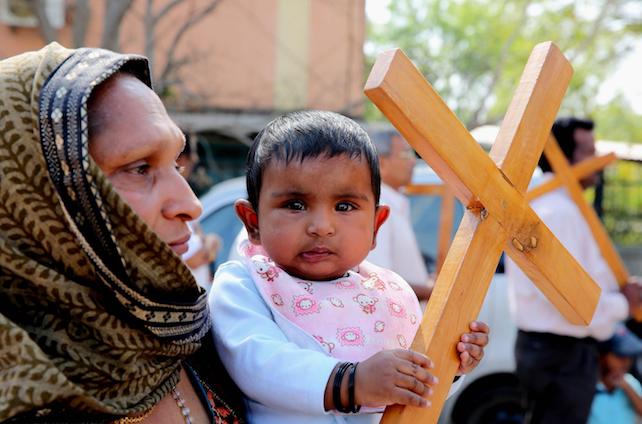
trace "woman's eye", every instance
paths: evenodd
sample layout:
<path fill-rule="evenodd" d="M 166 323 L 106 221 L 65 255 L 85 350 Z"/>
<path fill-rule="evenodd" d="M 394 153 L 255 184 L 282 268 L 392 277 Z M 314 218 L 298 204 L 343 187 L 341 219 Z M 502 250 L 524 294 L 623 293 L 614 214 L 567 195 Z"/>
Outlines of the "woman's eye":
<path fill-rule="evenodd" d="M 138 164 L 131 167 L 127 169 L 128 172 L 137 175 L 147 175 L 150 171 L 151 167 L 150 165 L 146 163 L 141 163 L 143 164 Z"/>
<path fill-rule="evenodd" d="M 302 201 L 294 200 L 286 203 L 285 207 L 288 209 L 292 210 L 296 210 L 300 211 L 305 210 L 305 205 Z"/>
<path fill-rule="evenodd" d="M 353 204 L 346 202 L 341 202 L 336 205 L 336 210 L 340 212 L 347 212 L 351 211 L 355 209 L 355 207 Z"/>
<path fill-rule="evenodd" d="M 135 168 L 136 173 L 140 174 L 141 175 L 147 175 L 151 167 L 147 164 L 143 164 L 145 165 L 141 165 Z"/>

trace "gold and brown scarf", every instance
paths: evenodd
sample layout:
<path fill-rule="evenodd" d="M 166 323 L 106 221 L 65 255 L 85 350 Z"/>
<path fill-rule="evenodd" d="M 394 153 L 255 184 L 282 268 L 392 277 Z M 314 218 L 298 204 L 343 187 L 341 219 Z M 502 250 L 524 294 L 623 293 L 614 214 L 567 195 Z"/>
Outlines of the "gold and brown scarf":
<path fill-rule="evenodd" d="M 25 411 L 59 407 L 110 414 L 122 414 L 146 410 L 166 395 L 177 381 L 179 361 L 199 349 L 201 339 L 209 329 L 209 316 L 205 296 L 177 255 L 120 198 L 88 154 L 87 100 L 93 88 L 116 72 L 129 72 L 150 85 L 148 63 L 141 56 L 123 55 L 99 49 L 67 50 L 54 43 L 42 49 L 0 61 L 0 421 Z"/>

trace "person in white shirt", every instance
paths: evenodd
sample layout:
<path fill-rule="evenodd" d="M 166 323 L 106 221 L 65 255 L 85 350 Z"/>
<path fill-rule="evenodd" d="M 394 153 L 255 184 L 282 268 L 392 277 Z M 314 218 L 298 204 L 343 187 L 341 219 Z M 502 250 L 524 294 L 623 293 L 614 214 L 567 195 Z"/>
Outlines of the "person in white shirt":
<path fill-rule="evenodd" d="M 391 129 L 370 132 L 370 137 L 377 150 L 380 165 L 381 177 L 381 203 L 387 205 L 390 209 L 390 216 L 378 232 L 375 247 L 368 255 L 367 260 L 379 266 L 393 270 L 401 276 L 410 284 L 420 301 L 427 300 L 430 296 L 432 284 L 412 226 L 409 200 L 400 190 L 411 182 L 412 174 L 416 159 L 414 151 L 396 130 Z"/>
<path fill-rule="evenodd" d="M 563 187 L 530 202 L 532 207 L 542 220 L 601 288 L 602 292 L 593 320 L 589 326 L 570 325 L 511 259 L 507 259 L 507 274 L 511 312 L 519 329 L 515 349 L 516 371 L 525 393 L 526 423 L 586 423 L 594 394 L 598 367 L 598 341 L 608 340 L 613 334 L 617 323 L 627 318 L 631 309 L 639 303 L 638 286 L 630 283 L 621 291 L 614 276 L 603 258 L 587 224 L 580 212 Z M 573 118 L 561 118 L 555 122 L 552 131 L 565 155 L 571 163 L 577 163 L 594 155 L 595 151 L 592 121 Z M 551 166 L 542 154 L 539 165 L 544 173 L 543 182 L 553 177 Z M 599 177 L 596 173 L 581 181 L 584 188 L 594 185 Z"/>

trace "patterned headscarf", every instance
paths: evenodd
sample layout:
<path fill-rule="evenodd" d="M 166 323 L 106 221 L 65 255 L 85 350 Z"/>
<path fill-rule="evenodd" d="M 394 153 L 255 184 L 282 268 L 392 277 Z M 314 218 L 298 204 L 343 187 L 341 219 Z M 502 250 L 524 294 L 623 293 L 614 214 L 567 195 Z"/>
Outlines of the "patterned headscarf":
<path fill-rule="evenodd" d="M 149 72 L 146 58 L 95 49 L 68 50 L 54 43 L 40 50 L 0 61 L 0 421 L 24 411 L 56 407 L 115 414 L 145 411 L 162 399 L 178 381 L 179 361 L 197 350 L 210 325 L 205 295 L 177 255 L 122 200 L 88 154 L 87 100 L 93 88 L 118 71 L 131 73 L 150 86 Z"/>

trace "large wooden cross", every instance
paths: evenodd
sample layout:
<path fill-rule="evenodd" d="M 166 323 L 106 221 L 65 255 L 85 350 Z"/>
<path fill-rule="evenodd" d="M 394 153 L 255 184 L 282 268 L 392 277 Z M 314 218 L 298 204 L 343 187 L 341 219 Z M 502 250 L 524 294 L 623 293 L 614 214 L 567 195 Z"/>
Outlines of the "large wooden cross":
<path fill-rule="evenodd" d="M 425 353 L 437 364 L 434 373 L 441 382 L 435 387 L 430 408 L 404 407 L 397 405 L 387 408 L 382 423 L 436 423 L 459 364 L 455 348 L 461 334 L 469 331 L 469 325 L 477 316 L 503 249 L 569 321 L 575 324 L 587 324 L 591 321 L 601 290 L 541 221 L 529 205 L 523 194 L 539 158 L 572 73 L 572 68 L 556 46 L 549 42 L 537 45 L 532 52 L 489 157 L 482 149 L 408 58 L 398 49 L 379 55 L 366 84 L 365 93 L 370 98 L 420 155 L 454 191 L 467 209 L 437 280 L 421 325 L 411 348 Z"/>
<path fill-rule="evenodd" d="M 614 154 L 592 158 L 571 166 L 552 134 L 544 147 L 544 153 L 555 175 L 554 178 L 530 191 L 526 197 L 533 199 L 556 187 L 564 186 L 584 218 L 597 244 L 600 251 L 620 286 L 627 284 L 629 280 L 629 273 L 594 208 L 587 203 L 583 195 L 584 189 L 581 184 L 582 179 L 616 159 Z M 637 321 L 642 321 L 642 307 L 632 313 Z"/>

